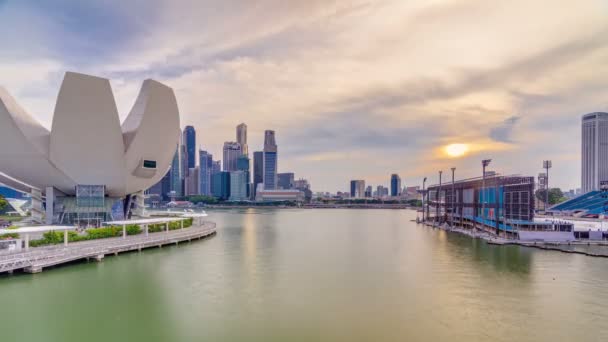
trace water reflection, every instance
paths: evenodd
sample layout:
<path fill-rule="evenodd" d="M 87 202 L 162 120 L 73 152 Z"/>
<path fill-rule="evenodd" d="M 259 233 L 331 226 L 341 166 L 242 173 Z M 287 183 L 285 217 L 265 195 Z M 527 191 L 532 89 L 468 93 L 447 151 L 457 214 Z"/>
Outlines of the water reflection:
<path fill-rule="evenodd" d="M 480 241 L 414 224 L 415 212 L 399 210 L 300 210 L 245 209 L 210 211 L 210 219 L 218 222 L 218 235 L 207 240 L 109 258 L 103 262 L 61 268 L 33 276 L 0 278 L 0 304 L 0 327 L 3 340 L 30 341 L 227 341 L 466 341 L 499 340 L 536 341 L 573 340 L 608 340 L 608 273 L 605 260 L 509 246 L 492 246 Z"/>

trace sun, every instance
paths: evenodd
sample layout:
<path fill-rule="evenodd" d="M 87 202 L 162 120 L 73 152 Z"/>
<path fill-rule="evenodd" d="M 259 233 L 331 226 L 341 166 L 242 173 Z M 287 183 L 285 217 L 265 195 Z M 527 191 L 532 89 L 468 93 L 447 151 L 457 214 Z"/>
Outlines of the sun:
<path fill-rule="evenodd" d="M 445 151 L 449 157 L 459 157 L 464 155 L 468 152 L 469 148 L 468 144 L 455 143 L 454 144 L 450 144 L 445 147 Z"/>

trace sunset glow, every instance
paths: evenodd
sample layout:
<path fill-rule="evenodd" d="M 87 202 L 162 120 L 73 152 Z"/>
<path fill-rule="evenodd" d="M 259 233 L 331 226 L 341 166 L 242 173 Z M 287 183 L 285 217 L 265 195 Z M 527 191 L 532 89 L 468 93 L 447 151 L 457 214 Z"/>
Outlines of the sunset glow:
<path fill-rule="evenodd" d="M 445 146 L 445 151 L 449 157 L 460 157 L 466 154 L 469 150 L 469 146 L 466 144 L 454 143 L 456 144 L 452 144 Z"/>

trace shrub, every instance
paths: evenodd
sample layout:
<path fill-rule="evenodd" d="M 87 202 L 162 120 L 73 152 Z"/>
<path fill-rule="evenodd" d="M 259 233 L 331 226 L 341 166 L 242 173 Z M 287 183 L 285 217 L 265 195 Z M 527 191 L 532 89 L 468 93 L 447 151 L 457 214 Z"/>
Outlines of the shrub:
<path fill-rule="evenodd" d="M 19 234 L 17 233 L 8 233 L 0 235 L 0 240 L 7 239 L 17 239 L 19 238 Z"/>

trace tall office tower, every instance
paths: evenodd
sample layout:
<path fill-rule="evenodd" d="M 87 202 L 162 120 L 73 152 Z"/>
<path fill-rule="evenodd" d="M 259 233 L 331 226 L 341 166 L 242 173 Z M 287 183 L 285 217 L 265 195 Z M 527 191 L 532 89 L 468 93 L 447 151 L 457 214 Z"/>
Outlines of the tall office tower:
<path fill-rule="evenodd" d="M 206 151 L 200 150 L 199 153 L 199 173 L 200 171 L 199 177 L 200 189 L 199 191 L 200 195 L 204 195 L 209 196 L 211 195 L 211 177 L 213 166 L 212 154 L 211 154 Z"/>
<path fill-rule="evenodd" d="M 294 173 L 279 173 L 277 174 L 278 184 L 278 188 L 287 190 L 289 189 L 293 189 L 294 187 L 295 176 Z"/>
<path fill-rule="evenodd" d="M 372 186 L 370 185 L 366 187 L 364 195 L 367 198 L 372 197 Z"/>
<path fill-rule="evenodd" d="M 234 171 L 230 172 L 230 194 L 229 201 L 244 201 L 248 199 L 248 183 L 246 179 L 248 171 L 244 171 L 238 170 L 240 171 Z"/>
<path fill-rule="evenodd" d="M 212 164 L 211 174 L 213 175 L 213 174 L 221 172 L 221 161 L 219 160 L 215 161 L 213 161 Z"/>
<path fill-rule="evenodd" d="M 294 188 L 299 190 L 310 189 L 310 183 L 305 179 L 301 178 L 299 179 L 294 181 Z"/>
<path fill-rule="evenodd" d="M 350 197 L 353 198 L 363 198 L 365 194 L 365 181 L 363 180 L 351 180 L 350 185 Z"/>
<path fill-rule="evenodd" d="M 244 123 L 242 123 L 237 126 L 236 131 L 236 137 L 237 141 L 241 146 L 241 150 L 243 155 L 248 156 L 247 134 L 247 125 Z"/>
<path fill-rule="evenodd" d="M 271 130 L 266 130 L 265 133 L 264 147 L 263 170 L 263 181 L 265 190 L 273 190 L 277 189 L 277 181 L 278 159 L 278 150 L 277 145 L 275 139 L 275 132 Z"/>
<path fill-rule="evenodd" d="M 230 172 L 222 171 L 212 174 L 212 195 L 217 198 L 221 199 L 228 200 L 230 196 Z"/>
<path fill-rule="evenodd" d="M 223 171 L 228 171 L 228 172 L 237 170 L 237 158 L 242 155 L 241 147 L 239 143 L 235 142 L 225 142 L 223 148 Z"/>
<path fill-rule="evenodd" d="M 253 153 L 253 175 L 252 198 L 255 199 L 257 188 L 259 184 L 263 183 L 263 151 L 257 151 Z"/>
<path fill-rule="evenodd" d="M 185 195 L 187 196 L 198 195 L 199 193 L 200 186 L 199 181 L 199 172 L 200 172 L 198 167 L 194 167 L 196 168 L 191 168 L 189 169 L 189 173 L 185 180 Z"/>
<path fill-rule="evenodd" d="M 185 147 L 187 159 L 186 168 L 189 169 L 196 167 L 196 134 L 195 130 L 193 126 L 186 126 L 183 132 L 183 142 L 182 142 Z"/>
<path fill-rule="evenodd" d="M 391 196 L 400 196 L 402 191 L 401 184 L 401 179 L 399 175 L 397 174 L 392 174 L 391 177 Z"/>
<path fill-rule="evenodd" d="M 170 169 L 170 192 L 174 192 L 175 196 L 180 197 L 183 195 L 182 178 L 182 164 L 180 158 L 180 151 L 181 147 L 177 147 Z"/>
<path fill-rule="evenodd" d="M 600 189 L 600 182 L 608 181 L 608 113 L 602 112 L 589 113 L 582 117 L 582 192 L 585 193 L 591 191 Z"/>
<path fill-rule="evenodd" d="M 237 158 L 237 171 L 243 171 L 244 173 L 243 181 L 245 185 L 247 198 L 248 196 L 249 198 L 251 194 L 250 185 L 250 161 L 247 155 L 242 155 Z"/>
<path fill-rule="evenodd" d="M 382 185 L 378 185 L 377 187 L 376 194 L 377 197 L 382 198 L 384 194 L 384 187 Z"/>
<path fill-rule="evenodd" d="M 145 192 L 147 196 L 146 202 L 158 204 L 162 201 L 169 201 L 169 193 L 171 190 L 171 170 L 169 170 L 157 183 L 153 185 Z M 0 196 L 2 193 L 1 188 L 0 190 Z"/>

